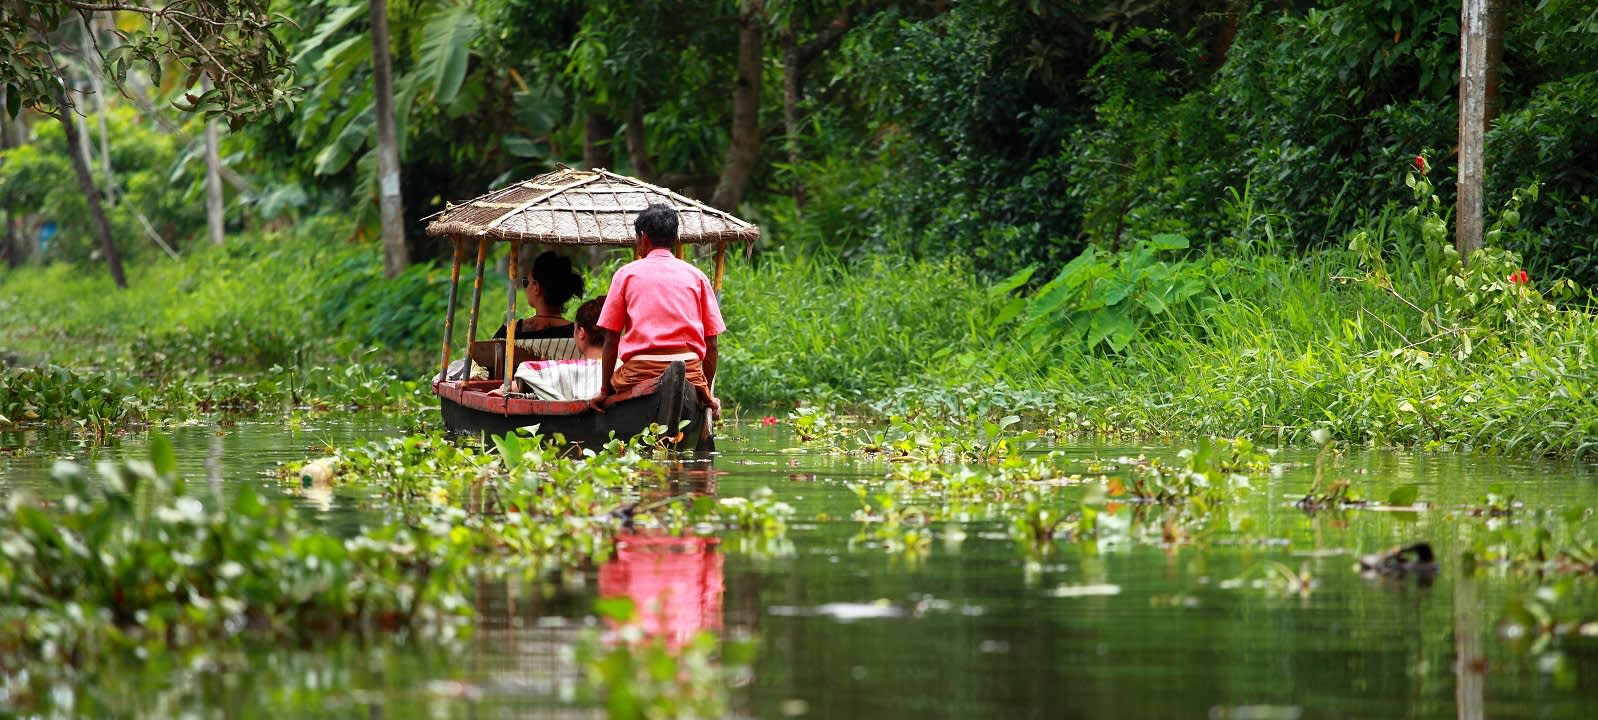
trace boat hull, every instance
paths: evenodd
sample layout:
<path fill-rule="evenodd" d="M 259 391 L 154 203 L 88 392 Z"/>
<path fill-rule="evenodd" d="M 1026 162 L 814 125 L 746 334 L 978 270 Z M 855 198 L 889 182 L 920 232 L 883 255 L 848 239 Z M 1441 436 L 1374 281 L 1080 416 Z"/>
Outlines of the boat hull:
<path fill-rule="evenodd" d="M 559 434 L 571 443 L 588 446 L 603 444 L 612 438 L 627 439 L 644 432 L 653 424 L 667 428 L 672 436 L 678 427 L 683 436 L 674 444 L 704 449 L 706 411 L 692 385 L 686 381 L 681 363 L 674 363 L 660 378 L 635 388 L 627 394 L 611 398 L 603 412 L 589 408 L 582 402 L 535 401 L 520 399 L 490 398 L 485 391 L 494 384 L 453 382 L 435 384 L 444 424 L 449 433 L 489 436 L 505 434 L 519 428 L 537 427 L 539 433 L 548 436 Z"/>

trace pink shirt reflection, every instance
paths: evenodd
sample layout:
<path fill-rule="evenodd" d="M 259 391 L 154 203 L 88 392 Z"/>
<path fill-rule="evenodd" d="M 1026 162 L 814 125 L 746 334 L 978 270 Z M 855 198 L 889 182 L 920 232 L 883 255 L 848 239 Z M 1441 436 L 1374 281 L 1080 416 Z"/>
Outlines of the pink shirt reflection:
<path fill-rule="evenodd" d="M 599 570 L 599 595 L 606 598 L 625 597 L 632 599 L 637 609 L 639 625 L 651 636 L 664 637 L 670 647 L 681 647 L 699 630 L 720 630 L 723 589 L 723 559 L 716 551 L 717 538 L 682 537 L 625 533 L 617 536 L 615 558 Z"/>

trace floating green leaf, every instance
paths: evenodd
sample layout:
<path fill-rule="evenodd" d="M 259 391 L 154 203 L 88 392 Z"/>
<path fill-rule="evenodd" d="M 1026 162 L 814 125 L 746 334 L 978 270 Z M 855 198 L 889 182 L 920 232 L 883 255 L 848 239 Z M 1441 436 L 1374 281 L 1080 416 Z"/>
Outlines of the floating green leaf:
<path fill-rule="evenodd" d="M 1393 490 L 1388 497 L 1387 504 L 1394 507 L 1407 507 L 1414 504 L 1419 494 L 1419 485 L 1410 484 L 1399 487 Z"/>

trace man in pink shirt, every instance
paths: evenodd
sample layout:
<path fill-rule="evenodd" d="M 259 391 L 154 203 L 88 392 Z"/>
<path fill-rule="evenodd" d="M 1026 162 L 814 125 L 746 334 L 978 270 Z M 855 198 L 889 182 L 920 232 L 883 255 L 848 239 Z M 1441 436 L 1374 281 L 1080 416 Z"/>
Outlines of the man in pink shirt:
<path fill-rule="evenodd" d="M 646 207 L 635 222 L 636 248 L 641 258 L 622 267 L 614 275 L 597 325 L 607 331 L 602 362 L 603 385 L 595 403 L 662 374 L 672 361 L 684 361 L 687 379 L 696 387 L 702 403 L 720 412 L 712 393 L 717 361 L 717 337 L 726 330 L 713 289 L 705 273 L 674 256 L 678 243 L 678 213 L 663 203 Z"/>

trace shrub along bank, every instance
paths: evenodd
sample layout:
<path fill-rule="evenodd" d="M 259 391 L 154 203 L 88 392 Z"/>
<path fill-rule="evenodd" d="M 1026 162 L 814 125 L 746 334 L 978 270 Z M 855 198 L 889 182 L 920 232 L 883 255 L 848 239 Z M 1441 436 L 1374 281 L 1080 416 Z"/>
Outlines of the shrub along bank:
<path fill-rule="evenodd" d="M 1340 248 L 1300 255 L 1189 252 L 1182 236 L 1157 234 L 1116 253 L 1089 250 L 1049 276 L 1028 270 L 988 288 L 955 263 L 840 265 L 777 261 L 738 277 L 727 303 L 732 331 L 722 389 L 741 401 L 829 400 L 838 405 L 860 404 L 886 414 L 935 412 L 964 422 L 1021 412 L 1061 433 L 1104 432 L 1162 435 L 1248 435 L 1307 445 L 1313 432 L 1324 427 L 1345 443 L 1588 457 L 1598 456 L 1598 404 L 1588 390 L 1598 378 L 1598 330 L 1588 309 L 1590 298 L 1569 281 L 1530 277 L 1515 254 L 1491 246 L 1473 255 L 1469 271 L 1463 271 L 1427 176 L 1423 171 L 1406 177 L 1415 202 L 1373 212 Z M 1520 205 L 1537 197 L 1530 186 L 1490 218 L 1489 241 L 1529 232 L 1518 224 Z"/>
<path fill-rule="evenodd" d="M 1059 432 L 1250 435 L 1307 444 L 1311 432 L 1325 427 L 1342 442 L 1588 457 L 1598 453 L 1598 408 L 1586 388 L 1595 387 L 1598 333 L 1573 283 L 1529 277 L 1514 254 L 1488 247 L 1462 272 L 1426 175 L 1408 176 L 1416 200 L 1371 214 L 1344 247 L 1296 256 L 1191 250 L 1181 235 L 1154 235 L 1112 252 L 1090 249 L 1064 267 L 1027 270 L 990 286 L 959 259 L 928 261 L 886 256 L 842 260 L 768 252 L 752 264 L 732 262 L 722 298 L 730 331 L 723 340 L 718 393 L 742 406 L 807 402 L 890 413 L 936 413 L 960 421 L 1020 413 Z M 122 361 L 128 396 L 151 384 L 206 408 L 195 388 L 223 371 L 244 371 L 248 388 L 270 381 L 266 397 L 287 397 L 316 381 L 315 393 L 336 403 L 358 395 L 372 406 L 395 394 L 424 399 L 447 288 L 447 271 L 422 265 L 393 280 L 382 280 L 376 251 L 281 235 L 207 251 L 182 261 L 139 268 L 132 291 L 117 294 L 99 275 L 61 266 L 12 272 L 0 282 L 1 343 L 82 368 Z M 1518 232 L 1518 205 L 1536 200 L 1529 187 L 1491 219 L 1490 239 Z M 15 388 L 44 381 L 13 372 L 0 395 L 0 414 L 20 420 Z M 66 404 L 71 390 L 56 388 L 47 403 Z M 81 371 L 74 381 L 92 385 L 101 376 Z"/>
<path fill-rule="evenodd" d="M 59 264 L 13 270 L 0 277 L 0 344 L 11 364 L 26 366 L 0 375 L 0 425 L 31 421 L 77 420 L 99 429 L 176 410 L 260 410 L 292 405 L 376 407 L 410 406 L 420 399 L 423 347 L 433 348 L 448 276 L 427 265 L 412 267 L 393 281 L 382 278 L 381 260 L 360 246 L 325 242 L 327 223 L 310 222 L 293 234 L 250 235 L 220 247 L 202 246 L 175 262 L 162 258 L 130 267 L 130 289 L 119 292 L 99 268 Z"/>

